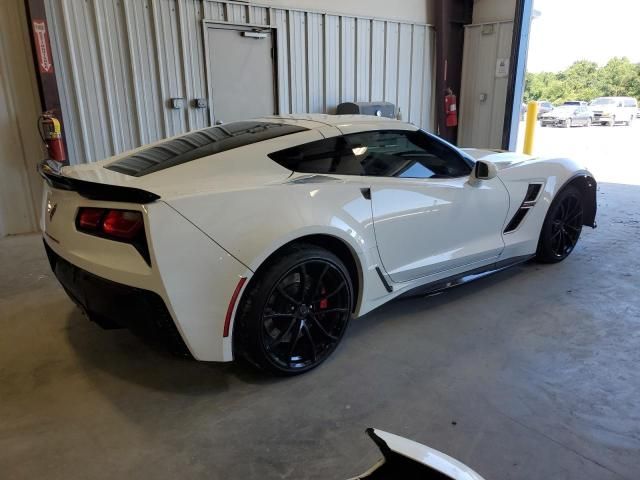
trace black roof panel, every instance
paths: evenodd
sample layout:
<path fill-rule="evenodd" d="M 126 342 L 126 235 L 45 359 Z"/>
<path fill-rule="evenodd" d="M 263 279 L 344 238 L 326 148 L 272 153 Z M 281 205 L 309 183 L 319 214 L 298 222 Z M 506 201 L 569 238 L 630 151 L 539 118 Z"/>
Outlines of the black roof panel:
<path fill-rule="evenodd" d="M 139 177 L 208 156 L 251 144 L 282 136 L 309 130 L 303 127 L 281 123 L 253 121 L 241 121 L 212 127 L 188 134 L 159 144 L 109 164 L 104 168 L 128 175 Z"/>

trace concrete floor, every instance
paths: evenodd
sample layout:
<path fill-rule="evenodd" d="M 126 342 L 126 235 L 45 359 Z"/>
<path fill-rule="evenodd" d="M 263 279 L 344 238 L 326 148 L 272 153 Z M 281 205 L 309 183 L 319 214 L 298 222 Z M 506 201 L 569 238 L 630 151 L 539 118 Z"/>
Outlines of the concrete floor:
<path fill-rule="evenodd" d="M 367 469 L 380 455 L 363 431 L 370 425 L 414 439 L 457 457 L 489 479 L 638 479 L 640 457 L 640 187 L 605 184 L 600 189 L 600 229 L 587 229 L 576 251 L 562 264 L 551 266 L 527 264 L 438 296 L 396 301 L 353 323 L 341 347 L 325 365 L 309 374 L 291 379 L 269 379 L 243 366 L 195 363 L 154 352 L 126 331 L 104 331 L 81 316 L 50 274 L 38 235 L 0 240 L 0 477 L 9 479 L 36 478 L 137 478 L 172 479 L 178 478 L 343 479 Z"/>

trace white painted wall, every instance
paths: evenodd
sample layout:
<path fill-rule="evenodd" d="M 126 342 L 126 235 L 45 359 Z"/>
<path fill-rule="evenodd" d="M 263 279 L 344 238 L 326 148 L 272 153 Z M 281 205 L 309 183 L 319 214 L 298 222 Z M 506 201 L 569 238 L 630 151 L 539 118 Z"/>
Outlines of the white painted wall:
<path fill-rule="evenodd" d="M 514 20 L 515 12 L 516 0 L 474 0 L 474 8 L 473 12 L 472 23 L 485 23 L 499 21 L 510 21 Z"/>
<path fill-rule="evenodd" d="M 324 0 L 320 2 L 316 0 L 256 0 L 248 2 L 250 3 L 291 8 L 297 8 L 305 10 L 314 10 L 349 15 L 375 17 L 400 20 L 418 23 L 430 23 L 428 16 L 429 9 L 428 5 L 434 0 Z"/>
<path fill-rule="evenodd" d="M 37 116 L 40 110 L 29 41 L 23 0 L 4 0 L 0 8 L 0 237 L 10 234 L 16 234 L 35 231 L 38 225 L 38 212 L 42 187 L 42 182 L 35 170 L 37 164 L 44 156 L 36 127 Z"/>

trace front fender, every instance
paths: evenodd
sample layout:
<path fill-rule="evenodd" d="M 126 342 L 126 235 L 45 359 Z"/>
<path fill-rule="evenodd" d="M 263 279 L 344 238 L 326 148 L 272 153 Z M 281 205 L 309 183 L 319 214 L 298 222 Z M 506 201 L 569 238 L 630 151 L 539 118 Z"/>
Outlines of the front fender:
<path fill-rule="evenodd" d="M 590 172 L 571 159 L 563 158 L 544 158 L 542 159 L 533 159 L 510 165 L 500 170 L 499 177 L 505 185 L 510 194 L 510 206 L 507 223 L 512 219 L 521 206 L 530 183 L 543 183 L 543 188 L 535 205 L 529 212 L 516 230 L 503 235 L 505 245 L 504 258 L 534 254 L 537 248 L 541 228 L 548 210 L 556 195 L 567 185 L 573 182 L 580 182 L 594 186 L 588 188 L 585 197 L 585 224 L 595 225 L 595 182 Z"/>

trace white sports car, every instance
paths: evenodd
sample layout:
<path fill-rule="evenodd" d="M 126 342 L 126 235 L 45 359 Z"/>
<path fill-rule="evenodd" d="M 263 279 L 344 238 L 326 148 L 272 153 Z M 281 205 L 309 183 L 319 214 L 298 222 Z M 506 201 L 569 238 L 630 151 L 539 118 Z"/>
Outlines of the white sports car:
<path fill-rule="evenodd" d="M 557 262 L 566 258 L 576 245 L 583 225 L 595 227 L 596 182 L 588 171 L 567 158 L 539 159 L 515 153 L 459 149 L 409 124 L 375 117 L 356 116 L 303 115 L 265 118 L 216 126 L 163 141 L 97 163 L 54 169 L 40 168 L 46 182 L 42 228 L 51 268 L 71 298 L 96 322 L 105 327 L 123 326 L 171 345 L 173 349 L 203 361 L 229 361 L 242 356 L 261 368 L 282 374 L 297 374 L 317 366 L 335 350 L 351 320 L 405 293 L 443 289 L 534 257 L 543 262 Z"/>

